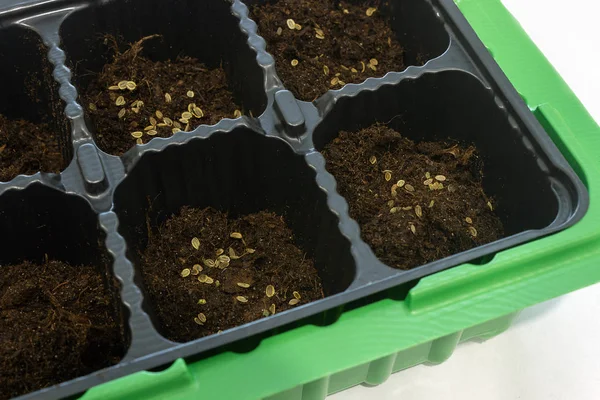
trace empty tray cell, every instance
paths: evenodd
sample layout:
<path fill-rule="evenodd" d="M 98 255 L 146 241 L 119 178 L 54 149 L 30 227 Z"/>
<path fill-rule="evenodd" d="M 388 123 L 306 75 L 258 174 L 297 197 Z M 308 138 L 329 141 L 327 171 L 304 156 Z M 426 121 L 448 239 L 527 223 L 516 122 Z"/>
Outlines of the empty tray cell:
<path fill-rule="evenodd" d="M 429 60 L 442 54 L 449 46 L 449 36 L 430 4 L 424 0 L 381 1 L 295 0 L 272 0 L 260 1 L 253 0 L 245 2 L 250 4 L 251 17 L 258 25 L 260 34 L 267 42 L 267 50 L 275 57 L 277 73 L 288 90 L 292 91 L 297 98 L 307 101 L 313 101 L 329 90 L 339 89 L 347 83 L 360 83 L 369 77 L 381 77 L 392 71 L 399 72 L 412 65 L 422 65 Z"/>
<path fill-rule="evenodd" d="M 75 13 L 62 24 L 61 35 L 69 64 L 75 69 L 74 80 L 80 95 L 79 99 L 89 118 L 99 146 L 108 153 L 120 155 L 137 143 L 145 143 L 155 136 L 167 137 L 180 130 L 189 131 L 201 124 L 212 125 L 224 118 L 237 118 L 243 114 L 259 116 L 266 108 L 266 96 L 263 86 L 263 73 L 256 61 L 256 54 L 247 44 L 248 37 L 239 29 L 239 20 L 231 12 L 231 3 L 225 0 L 189 1 L 161 1 L 132 0 L 97 3 Z"/>
<path fill-rule="evenodd" d="M 338 219 L 327 207 L 325 193 L 315 184 L 315 172 L 281 140 L 262 136 L 243 127 L 228 133 L 215 133 L 207 139 L 196 139 L 184 145 L 171 146 L 159 153 L 146 154 L 115 192 L 115 208 L 120 220 L 120 231 L 128 243 L 130 257 L 141 277 L 140 284 L 146 295 L 145 307 L 160 333 L 172 340 L 182 342 L 208 335 L 287 310 L 347 290 L 355 275 L 355 267 L 348 242 L 337 229 Z"/>
<path fill-rule="evenodd" d="M 58 95 L 58 87 L 52 76 L 52 67 L 47 58 L 47 51 L 38 35 L 29 29 L 14 26 L 0 31 L 0 72 L 3 77 L 3 95 L 0 101 L 0 181 L 6 182 L 21 174 L 32 175 L 39 171 L 59 173 L 70 160 L 70 148 L 68 124 L 66 119 L 62 114 L 62 105 Z"/>
<path fill-rule="evenodd" d="M 0 234 L 3 239 L 0 251 L 0 363 L 0 398 L 10 398 L 69 380 L 118 363 L 124 355 L 128 345 L 129 333 L 126 327 L 127 313 L 120 301 L 120 286 L 112 274 L 111 261 L 103 244 L 104 235 L 99 229 L 95 213 L 82 198 L 62 193 L 39 184 L 34 184 L 23 190 L 9 190 L 0 197 Z"/>
<path fill-rule="evenodd" d="M 336 178 L 339 193 L 350 203 L 350 215 L 361 225 L 361 235 L 381 260 L 392 267 L 411 268 L 528 230 L 548 227 L 558 215 L 557 198 L 551 187 L 543 154 L 537 152 L 537 147 L 525 144 L 532 140 L 510 122 L 508 114 L 496 104 L 493 91 L 484 88 L 478 79 L 466 73 L 451 71 L 434 74 L 427 74 L 415 80 L 405 80 L 396 85 L 384 85 L 377 92 L 365 91 L 354 97 L 343 97 L 316 130 L 314 138 L 316 147 L 324 154 L 327 168 Z"/>

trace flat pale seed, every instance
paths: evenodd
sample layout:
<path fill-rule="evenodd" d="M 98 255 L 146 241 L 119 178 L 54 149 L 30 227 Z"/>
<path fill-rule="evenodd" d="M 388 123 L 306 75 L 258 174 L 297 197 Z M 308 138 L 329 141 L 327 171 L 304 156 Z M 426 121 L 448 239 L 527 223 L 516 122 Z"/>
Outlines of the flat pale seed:
<path fill-rule="evenodd" d="M 377 66 L 378 64 L 378 60 L 374 58 L 370 59 L 369 63 L 372 65 Z"/>
<path fill-rule="evenodd" d="M 197 303 L 197 304 L 202 305 L 206 304 L 206 300 L 204 299 L 199 299 Z"/>
<path fill-rule="evenodd" d="M 281 35 L 283 31 L 281 27 L 278 27 L 278 28 L 276 32 L 277 35 Z"/>
<path fill-rule="evenodd" d="M 468 228 L 470 233 L 473 237 L 477 237 L 478 232 L 477 231 L 475 227 L 471 226 L 469 226 L 469 228 Z"/>
<path fill-rule="evenodd" d="M 157 126 L 160 127 L 166 127 L 169 126 L 165 123 L 158 123 Z"/>
<path fill-rule="evenodd" d="M 160 120 L 163 120 L 164 116 L 162 112 L 159 110 L 158 109 L 155 113 L 156 117 Z"/>
<path fill-rule="evenodd" d="M 401 210 L 405 211 L 409 211 L 413 209 L 413 207 L 411 206 L 406 206 L 401 208 L 403 209 Z"/>
<path fill-rule="evenodd" d="M 177 121 L 173 121 L 173 125 L 176 129 L 177 128 L 181 129 L 182 125 L 178 122 Z"/>
<path fill-rule="evenodd" d="M 432 184 L 433 182 L 433 180 L 432 179 L 428 179 L 426 180 L 422 183 L 426 186 L 428 186 Z"/>
<path fill-rule="evenodd" d="M 146 131 L 148 132 L 146 133 L 150 136 L 155 136 L 157 133 L 157 131 L 153 129 L 153 130 Z"/>
<path fill-rule="evenodd" d="M 265 318 L 266 317 L 270 316 L 270 312 L 266 309 L 264 309 L 262 310 L 262 314 Z"/>
<path fill-rule="evenodd" d="M 432 208 L 434 205 L 435 201 L 433 200 L 431 200 L 429 204 L 429 208 Z"/>
<path fill-rule="evenodd" d="M 192 114 L 197 118 L 202 118 L 204 115 L 203 110 L 198 107 L 194 107 L 192 111 Z"/>
<path fill-rule="evenodd" d="M 110 87 L 109 85 L 108 90 L 120 90 L 119 86 L 115 85 L 111 86 Z"/>
<path fill-rule="evenodd" d="M 128 81 L 126 84 L 126 88 L 131 91 L 135 90 L 137 86 L 135 82 L 131 81 Z"/>
<path fill-rule="evenodd" d="M 339 79 L 338 77 L 334 77 L 330 82 L 331 86 L 333 86 L 339 83 Z"/>
<path fill-rule="evenodd" d="M 294 297 L 299 300 L 301 299 L 301 296 L 299 292 L 298 291 L 294 291 L 293 294 Z"/>
<path fill-rule="evenodd" d="M 390 209 L 390 214 L 393 214 L 398 212 L 399 208 L 398 207 L 394 207 Z"/>
<path fill-rule="evenodd" d="M 403 180 L 398 180 L 396 184 L 396 185 L 398 188 L 402 188 L 404 186 L 406 182 Z"/>
<path fill-rule="evenodd" d="M 143 142 L 141 138 L 137 138 L 139 139 L 136 139 L 136 144 L 140 145 L 144 143 Z"/>
<path fill-rule="evenodd" d="M 194 92 L 190 90 L 188 91 L 187 91 L 186 95 L 188 96 L 186 97 L 193 98 L 195 96 Z"/>
<path fill-rule="evenodd" d="M 249 302 L 248 301 L 248 299 L 246 297 L 242 296 L 237 296 L 236 299 L 238 302 L 245 303 Z"/>
<path fill-rule="evenodd" d="M 120 88 L 119 89 L 123 90 L 127 88 L 127 85 L 128 81 L 121 81 L 116 85 Z"/>
<path fill-rule="evenodd" d="M 164 123 L 168 126 L 172 126 L 173 125 L 173 121 L 170 118 L 166 117 L 163 119 Z"/>
<path fill-rule="evenodd" d="M 373 7 L 371 7 L 366 10 L 366 15 L 370 17 L 372 16 L 377 9 Z"/>
<path fill-rule="evenodd" d="M 211 259 L 205 259 L 204 261 L 204 265 L 210 268 L 214 268 L 215 266 L 215 261 Z"/>
<path fill-rule="evenodd" d="M 169 93 L 165 93 L 165 100 L 168 104 L 169 103 L 172 101 L 172 98 L 170 94 Z"/>
<path fill-rule="evenodd" d="M 431 177 L 431 176 L 430 172 L 426 172 L 425 175 L 426 179 L 430 179 Z"/>
<path fill-rule="evenodd" d="M 200 246 L 200 242 L 198 238 L 196 237 L 194 237 L 191 241 L 192 247 L 197 250 L 198 250 Z"/>
<path fill-rule="evenodd" d="M 125 104 L 126 102 L 123 96 L 118 96 L 115 102 L 115 103 L 117 106 L 121 106 Z"/>
<path fill-rule="evenodd" d="M 224 253 L 224 249 L 220 248 L 218 249 L 217 249 L 215 253 L 216 253 L 216 256 L 219 256 L 223 254 Z"/>
<path fill-rule="evenodd" d="M 317 39 L 324 40 L 325 38 L 326 37 L 322 34 L 317 33 L 315 36 Z"/>
<path fill-rule="evenodd" d="M 422 217 L 422 209 L 420 205 L 416 205 L 415 208 L 415 213 L 417 216 L 418 217 Z"/>
<path fill-rule="evenodd" d="M 323 69 L 325 75 L 329 75 L 329 68 L 326 64 L 325 66 L 324 64 Z"/>
<path fill-rule="evenodd" d="M 372 156 L 369 158 L 369 162 L 372 164 L 374 164 L 378 161 L 377 160 L 376 156 Z"/>
<path fill-rule="evenodd" d="M 249 288 L 250 286 L 250 284 L 241 282 L 237 282 L 237 286 L 244 288 Z"/>
<path fill-rule="evenodd" d="M 205 323 L 207 319 L 205 315 L 206 314 L 200 313 L 199 313 L 197 317 L 202 323 Z"/>
<path fill-rule="evenodd" d="M 192 268 L 192 275 L 198 275 L 203 269 L 201 265 L 197 264 L 195 264 Z"/>
<path fill-rule="evenodd" d="M 214 283 L 214 279 L 210 277 L 207 276 L 205 283 L 208 284 L 212 284 Z"/>
<path fill-rule="evenodd" d="M 413 186 L 409 184 L 407 184 L 406 183 L 405 188 L 408 192 L 414 192 L 415 190 Z"/>
<path fill-rule="evenodd" d="M 188 120 L 192 118 L 193 118 L 193 117 L 192 113 L 188 112 L 183 112 L 181 115 L 182 119 L 184 119 Z"/>
<path fill-rule="evenodd" d="M 294 59 L 291 61 L 291 65 L 294 67 L 296 67 L 299 63 L 300 62 L 296 59 Z"/>
<path fill-rule="evenodd" d="M 270 308 L 269 306 L 269 310 L 271 313 L 271 315 L 274 315 L 276 311 L 276 307 L 275 304 L 271 304 Z"/>
<path fill-rule="evenodd" d="M 123 108 L 119 111 L 118 116 L 119 120 L 120 119 L 124 117 L 126 113 L 126 109 L 124 108 Z"/>
<path fill-rule="evenodd" d="M 180 117 L 179 122 L 181 122 L 183 124 L 188 124 L 189 121 L 187 119 L 181 118 Z"/>
<path fill-rule="evenodd" d="M 246 253 L 251 254 L 255 253 L 256 250 L 251 248 L 246 248 L 245 251 Z"/>
<path fill-rule="evenodd" d="M 242 234 L 238 232 L 232 232 L 230 235 L 231 238 L 238 239 L 242 239 Z"/>
<path fill-rule="evenodd" d="M 236 260 L 234 259 L 238 259 L 241 257 L 237 256 L 237 255 L 234 249 L 230 247 L 229 250 L 229 254 L 230 258 Z"/>
<path fill-rule="evenodd" d="M 389 172 L 385 172 L 384 176 L 386 181 L 390 181 L 392 178 L 392 174 Z"/>
<path fill-rule="evenodd" d="M 242 115 L 241 111 L 236 109 L 234 112 L 234 118 L 240 118 Z"/>
<path fill-rule="evenodd" d="M 139 131 L 136 131 L 131 133 L 131 136 L 137 139 L 139 139 L 143 136 L 143 132 Z"/>
<path fill-rule="evenodd" d="M 287 19 L 286 24 L 287 25 L 289 29 L 294 30 L 296 25 L 295 21 L 292 19 Z"/>
<path fill-rule="evenodd" d="M 387 203 L 388 208 L 389 207 L 393 207 L 395 202 L 394 202 L 393 198 L 391 201 L 390 199 Z"/>
<path fill-rule="evenodd" d="M 181 274 L 181 276 L 185 278 L 186 277 L 190 275 L 191 271 L 189 268 L 186 268 L 182 270 L 180 274 Z"/>
<path fill-rule="evenodd" d="M 230 257 L 226 255 L 220 255 L 218 258 L 218 260 L 222 263 L 229 263 L 230 261 Z"/>
<path fill-rule="evenodd" d="M 195 323 L 199 325 L 203 325 L 202 321 L 201 321 L 196 317 L 195 316 L 194 321 Z"/>
<path fill-rule="evenodd" d="M 413 234 L 416 234 L 416 228 L 414 224 L 410 224 L 410 229 Z"/>
<path fill-rule="evenodd" d="M 366 69 L 366 66 L 364 62 L 362 60 L 361 62 L 362 68 L 361 72 L 364 73 Z"/>
<path fill-rule="evenodd" d="M 468 224 L 472 224 L 473 222 L 471 218 L 470 217 L 466 217 L 465 220 Z"/>
<path fill-rule="evenodd" d="M 206 274 L 202 274 L 200 275 L 199 275 L 197 279 L 198 279 L 199 282 L 204 283 L 205 283 L 208 277 Z"/>
<path fill-rule="evenodd" d="M 358 73 L 358 72 L 355 68 L 351 68 L 350 71 L 353 73 Z"/>
<path fill-rule="evenodd" d="M 446 176 L 442 175 L 437 175 L 436 174 L 435 179 L 438 181 L 443 182 L 447 180 Z"/>
<path fill-rule="evenodd" d="M 155 127 L 156 126 L 150 125 L 146 127 L 145 126 L 144 131 L 148 131 L 154 129 Z"/>
<path fill-rule="evenodd" d="M 93 103 L 89 103 L 90 104 L 88 106 L 89 110 L 93 111 L 97 110 L 97 106 Z"/>
<path fill-rule="evenodd" d="M 292 299 L 287 303 L 292 306 L 293 306 L 298 304 L 299 302 L 300 301 L 296 298 Z"/>
<path fill-rule="evenodd" d="M 272 298 L 275 293 L 275 289 L 273 285 L 268 285 L 266 288 L 265 292 L 267 297 Z"/>
<path fill-rule="evenodd" d="M 219 280 L 215 280 L 214 285 L 215 283 L 215 287 L 219 287 L 220 285 L 220 284 Z"/>
<path fill-rule="evenodd" d="M 298 31 L 302 29 L 302 26 L 299 24 L 295 24 L 295 30 L 299 30 Z"/>
<path fill-rule="evenodd" d="M 179 128 L 172 128 L 172 132 L 173 134 L 177 133 L 181 131 Z"/>
<path fill-rule="evenodd" d="M 151 117 L 153 116 L 149 117 L 150 124 L 154 126 L 158 125 L 157 124 L 157 120 L 153 117 Z"/>
<path fill-rule="evenodd" d="M 494 210 L 491 202 L 488 201 L 487 204 L 488 208 L 492 211 Z M 450 190 L 450 187 L 449 188 Z"/>

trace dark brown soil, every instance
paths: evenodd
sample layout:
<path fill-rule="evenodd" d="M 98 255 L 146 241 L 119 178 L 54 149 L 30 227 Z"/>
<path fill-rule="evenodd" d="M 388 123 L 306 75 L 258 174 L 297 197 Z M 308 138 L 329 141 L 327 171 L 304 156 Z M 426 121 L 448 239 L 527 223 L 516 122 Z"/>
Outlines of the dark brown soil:
<path fill-rule="evenodd" d="M 358 132 L 343 132 L 324 149 L 323 153 L 327 163 L 326 167 L 336 178 L 339 192 L 349 203 L 351 216 L 359 223 L 363 240 L 369 244 L 379 259 L 388 265 L 402 269 L 408 269 L 497 240 L 503 236 L 503 225 L 493 211 L 494 201 L 487 196 L 482 188 L 483 164 L 474 147 L 444 142 L 424 142 L 416 143 L 404 137 L 399 133 L 383 125 L 376 125 Z M 391 180 L 386 180 L 386 171 L 391 175 Z"/>
<path fill-rule="evenodd" d="M 6 182 L 21 174 L 31 175 L 41 171 L 59 173 L 63 164 L 63 158 L 59 150 L 57 138 L 47 124 L 35 124 L 22 120 L 9 120 L 0 114 L 0 182 Z"/>
<path fill-rule="evenodd" d="M 168 137 L 178 130 L 190 131 L 201 124 L 212 125 L 224 118 L 234 118 L 241 107 L 237 105 L 229 88 L 225 71 L 221 68 L 209 69 L 195 58 L 180 56 L 175 60 L 153 61 L 142 56 L 144 42 L 148 40 L 161 40 L 161 36 L 155 35 L 144 38 L 128 47 L 124 52 L 120 52 L 116 42 L 113 46 L 115 54 L 111 63 L 105 65 L 102 71 L 82 92 L 82 101 L 95 127 L 97 142 L 100 148 L 111 154 L 120 155 L 136 144 L 147 143 L 155 136 Z M 197 106 L 201 111 L 189 119 L 189 125 L 181 121 L 182 113 L 194 111 L 190 104 Z M 133 90 L 117 88 L 119 82 L 130 81 L 136 84 Z M 132 136 L 132 132 L 140 132 L 144 135 L 138 139 Z M 121 95 L 125 102 L 122 106 L 115 104 Z M 138 100 L 142 101 L 143 105 L 139 106 Z"/>
<path fill-rule="evenodd" d="M 105 279 L 95 268 L 88 266 L 71 266 L 61 262 L 49 261 L 40 266 L 27 262 L 17 265 L 0 266 L 0 400 L 20 395 L 87 374 L 119 362 L 126 350 L 124 327 L 120 308 L 113 296 L 116 287 L 108 288 L 105 283 Z"/>
<path fill-rule="evenodd" d="M 163 333 L 171 340 L 183 342 L 212 334 L 259 319 L 270 314 L 267 310 L 274 306 L 277 313 L 324 297 L 320 279 L 311 259 L 294 244 L 293 234 L 280 216 L 265 211 L 237 218 L 233 218 L 212 208 L 196 209 L 184 207 L 178 216 L 173 217 L 152 236 L 142 258 L 142 272 L 147 291 L 156 311 Z M 223 255 L 229 256 L 231 247 L 239 257 L 248 248 L 256 250 L 237 259 L 231 259 L 229 266 L 210 267 L 206 260 L 216 260 L 218 248 L 224 250 Z M 192 269 L 195 264 L 202 265 L 203 271 L 182 278 L 183 269 Z M 269 298 L 266 294 L 267 285 L 273 285 L 276 294 Z M 298 292 L 300 299 L 297 305 L 289 305 L 290 300 L 294 299 L 294 291 Z M 207 320 L 201 326 L 195 320 L 201 312 Z M 213 279 L 213 283 L 201 283 L 198 278 L 205 279 L 205 275 Z M 192 245 L 193 238 L 197 238 L 200 244 L 197 251 Z M 229 236 L 235 232 L 242 234 L 242 239 L 236 239 Z M 251 285 L 247 288 L 240 287 L 238 283 Z"/>
<path fill-rule="evenodd" d="M 333 0 L 277 0 L 252 7 L 252 18 L 258 25 L 260 34 L 268 44 L 267 50 L 275 57 L 277 73 L 285 85 L 298 99 L 312 101 L 331 89 L 339 89 L 346 83 L 359 83 L 370 77 L 380 77 L 391 71 L 401 71 L 405 69 L 404 58 L 404 48 L 397 40 L 388 23 L 388 19 L 377 10 L 369 17 L 366 10 L 377 5 L 380 1 L 361 1 L 357 2 Z M 289 18 L 302 29 L 290 29 L 287 24 Z M 368 66 L 373 58 L 377 63 L 372 67 Z M 299 61 L 296 66 L 291 65 L 293 60 Z"/>

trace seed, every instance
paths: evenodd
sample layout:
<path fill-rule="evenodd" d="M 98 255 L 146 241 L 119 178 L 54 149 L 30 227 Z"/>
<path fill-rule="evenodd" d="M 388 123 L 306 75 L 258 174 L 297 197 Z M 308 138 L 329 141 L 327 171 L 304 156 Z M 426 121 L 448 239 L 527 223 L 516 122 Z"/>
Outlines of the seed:
<path fill-rule="evenodd" d="M 395 203 L 394 200 L 390 200 L 387 202 L 387 206 L 389 207 L 393 207 L 394 203 Z"/>
<path fill-rule="evenodd" d="M 324 64 L 323 69 L 325 75 L 329 75 L 329 68 L 326 64 L 325 66 Z"/>
<path fill-rule="evenodd" d="M 435 178 L 436 180 L 442 182 L 447 180 L 446 176 L 442 175 L 436 175 Z"/>
<path fill-rule="evenodd" d="M 137 139 L 141 138 L 143 136 L 143 132 L 139 131 L 136 131 L 131 133 L 131 136 Z"/>
<path fill-rule="evenodd" d="M 398 187 L 395 183 L 393 186 L 392 184 L 391 190 L 391 194 L 393 197 L 397 197 L 397 187 Z"/>
<path fill-rule="evenodd" d="M 192 111 L 192 114 L 197 118 L 202 118 L 204 115 L 203 110 L 198 107 L 194 107 Z"/>
<path fill-rule="evenodd" d="M 202 274 L 200 275 L 199 275 L 197 279 L 198 279 L 199 282 L 204 283 L 205 283 L 208 277 L 206 274 Z"/>
<path fill-rule="evenodd" d="M 364 73 L 366 68 L 366 66 L 364 62 L 362 60 L 361 62 L 362 68 L 361 72 Z"/>
<path fill-rule="evenodd" d="M 281 35 L 283 31 L 281 27 L 278 27 L 277 32 L 276 30 L 277 35 Z"/>
<path fill-rule="evenodd" d="M 163 119 L 164 123 L 168 126 L 172 126 L 173 125 L 173 121 L 170 118 L 166 117 Z"/>
<path fill-rule="evenodd" d="M 392 177 L 392 174 L 389 172 L 385 172 L 385 179 L 386 181 L 390 181 Z"/>
<path fill-rule="evenodd" d="M 219 280 L 217 280 L 214 282 L 215 286 L 215 287 L 219 287 L 220 285 L 220 284 Z"/>
<path fill-rule="evenodd" d="M 127 85 L 128 81 L 121 81 L 116 85 L 120 88 L 119 89 L 123 90 L 127 88 Z"/>
<path fill-rule="evenodd" d="M 372 65 L 377 66 L 378 64 L 378 60 L 374 58 L 370 59 L 369 63 Z"/>
<path fill-rule="evenodd" d="M 117 106 L 121 106 L 125 104 L 126 103 L 124 98 L 123 96 L 120 96 L 116 99 L 115 103 Z"/>
<path fill-rule="evenodd" d="M 234 112 L 234 118 L 240 118 L 242 114 L 241 111 L 236 109 Z"/>
<path fill-rule="evenodd" d="M 212 284 L 214 283 L 214 279 L 210 277 L 207 276 L 205 283 L 208 284 Z"/>
<path fill-rule="evenodd" d="M 291 61 L 291 65 L 294 67 L 296 67 L 299 63 L 300 62 L 296 59 L 294 59 Z"/>
<path fill-rule="evenodd" d="M 302 26 L 299 24 L 295 24 L 295 29 L 299 31 L 300 30 L 302 29 Z"/>
<path fill-rule="evenodd" d="M 197 303 L 197 304 L 202 305 L 206 304 L 206 300 L 204 299 L 199 299 Z"/>
<path fill-rule="evenodd" d="M 155 127 L 156 126 L 150 125 L 146 127 L 145 126 L 144 131 L 148 131 L 154 129 Z"/>
<path fill-rule="evenodd" d="M 288 19 L 286 22 L 287 25 L 289 29 L 294 30 L 296 25 L 294 20 L 292 19 Z"/>
<path fill-rule="evenodd" d="M 180 118 L 179 121 L 183 124 L 188 124 L 189 121 L 188 120 L 184 118 Z"/>
<path fill-rule="evenodd" d="M 179 128 L 172 128 L 172 132 L 173 134 L 177 133 L 181 131 Z"/>
<path fill-rule="evenodd" d="M 245 303 L 249 302 L 248 301 L 248 299 L 246 297 L 242 296 L 237 296 L 236 299 L 238 302 Z"/>
<path fill-rule="evenodd" d="M 299 300 L 296 298 L 292 299 L 291 299 L 288 304 L 292 306 L 293 306 L 299 303 Z"/>
<path fill-rule="evenodd" d="M 140 108 L 144 106 L 144 102 L 140 100 L 138 100 L 136 106 L 138 108 Z"/>
<path fill-rule="evenodd" d="M 190 91 L 187 91 L 186 95 L 188 96 L 186 97 L 193 98 L 195 94 L 194 93 L 193 91 L 189 90 Z"/>
<path fill-rule="evenodd" d="M 433 182 L 433 180 L 432 179 L 428 179 L 424 181 L 423 184 L 427 186 L 431 185 Z"/>
<path fill-rule="evenodd" d="M 399 208 L 398 207 L 394 207 L 390 209 L 390 214 L 394 214 L 394 213 L 398 212 Z"/>
<path fill-rule="evenodd" d="M 366 10 L 366 15 L 370 17 L 372 16 L 377 9 L 378 8 L 371 7 Z"/>
<path fill-rule="evenodd" d="M 192 113 L 188 112 L 183 112 L 181 115 L 183 119 L 189 120 L 190 119 L 193 117 Z"/>
<path fill-rule="evenodd" d="M 156 117 L 160 120 L 163 120 L 163 116 L 164 117 L 162 112 L 158 110 L 155 113 Z"/>
<path fill-rule="evenodd" d="M 182 270 L 180 274 L 181 274 L 181 276 L 185 278 L 186 277 L 190 275 L 191 271 L 189 268 L 186 268 Z"/>
<path fill-rule="evenodd" d="M 91 111 L 95 111 L 97 110 L 97 106 L 93 103 L 89 103 L 88 107 Z"/>
<path fill-rule="evenodd" d="M 488 200 L 487 205 L 491 211 L 493 211 L 493 207 L 491 202 L 489 201 Z"/>
<path fill-rule="evenodd" d="M 124 108 L 123 108 L 119 111 L 118 116 L 119 120 L 120 119 L 124 117 L 126 113 L 126 109 Z"/>
<path fill-rule="evenodd" d="M 472 220 L 470 217 L 466 217 L 465 220 L 468 224 L 472 224 L 473 221 Z"/>
<path fill-rule="evenodd" d="M 301 296 L 299 292 L 295 291 L 294 290 L 293 295 L 294 297 L 299 300 L 301 299 Z"/>
<path fill-rule="evenodd" d="M 273 285 L 268 285 L 265 292 L 267 297 L 272 297 L 275 293 L 275 289 Z"/>
<path fill-rule="evenodd" d="M 143 142 L 141 138 L 137 138 L 139 139 L 136 139 L 136 144 L 140 145 L 144 143 Z"/>
<path fill-rule="evenodd" d="M 158 125 L 157 124 L 157 120 L 153 117 L 151 117 L 153 116 L 149 117 L 150 124 L 154 126 Z"/>
<path fill-rule="evenodd" d="M 268 310 L 264 309 L 262 310 L 262 314 L 264 317 L 268 317 L 270 314 L 270 312 Z"/>
<path fill-rule="evenodd" d="M 358 72 L 355 68 L 351 68 L 350 71 L 353 73 L 358 73 Z"/>
<path fill-rule="evenodd" d="M 475 227 L 471 226 L 469 226 L 469 229 L 468 227 L 470 233 L 473 237 L 477 237 L 477 231 Z"/>
<path fill-rule="evenodd" d="M 369 158 L 369 162 L 372 164 L 374 164 L 378 161 L 377 160 L 376 156 L 372 156 Z"/>
<path fill-rule="evenodd" d="M 153 130 L 146 131 L 148 132 L 146 133 L 150 136 L 155 136 L 157 133 L 157 131 L 153 129 Z"/>
<path fill-rule="evenodd" d="M 157 126 L 160 127 L 166 127 L 169 126 L 165 123 L 158 123 Z"/>
<path fill-rule="evenodd" d="M 211 259 L 205 259 L 204 261 L 204 265 L 210 268 L 214 268 L 215 266 L 215 261 Z"/>
<path fill-rule="evenodd" d="M 197 317 L 198 317 L 198 318 L 202 323 L 206 322 L 207 318 L 206 318 L 205 314 L 201 313 L 199 313 Z"/>
<path fill-rule="evenodd" d="M 247 248 L 246 247 L 245 252 L 251 254 L 255 253 L 256 250 L 251 248 Z"/>
<path fill-rule="evenodd" d="M 203 325 L 203 323 L 196 317 L 195 316 L 194 321 L 195 323 L 199 325 Z"/>
<path fill-rule="evenodd" d="M 334 77 L 330 82 L 331 86 L 333 86 L 339 83 L 339 79 L 338 77 Z"/>
<path fill-rule="evenodd" d="M 420 205 L 416 205 L 415 208 L 415 213 L 419 218 L 422 217 L 422 209 Z"/>
<path fill-rule="evenodd" d="M 237 286 L 244 288 L 249 288 L 250 286 L 250 285 L 246 283 L 239 282 L 238 281 Z"/>
<path fill-rule="evenodd" d="M 168 104 L 169 103 L 172 101 L 171 95 L 169 93 L 165 93 L 165 100 Z"/>
<path fill-rule="evenodd" d="M 398 188 L 402 188 L 405 184 L 406 182 L 403 180 L 398 180 L 396 184 Z"/>
<path fill-rule="evenodd" d="M 323 34 L 316 33 L 315 37 L 318 39 L 322 40 L 326 38 L 325 37 Z"/>
<path fill-rule="evenodd" d="M 377 68 L 376 66 L 372 64 L 368 64 L 368 67 L 374 71 L 378 70 L 377 69 Z"/>
<path fill-rule="evenodd" d="M 236 253 L 234 249 L 230 247 L 229 250 L 229 254 L 230 258 L 236 260 L 234 259 L 239 259 L 240 257 L 236 255 Z"/>
<path fill-rule="evenodd" d="M 242 234 L 238 232 L 232 232 L 230 235 L 231 238 L 238 239 L 242 239 Z"/>
<path fill-rule="evenodd" d="M 114 86 L 110 86 L 109 85 L 108 90 L 120 90 L 119 86 L 113 85 Z"/>
<path fill-rule="evenodd" d="M 232 260 L 226 255 L 221 255 L 218 257 L 218 261 L 220 261 L 222 263 L 228 263 Z"/>
<path fill-rule="evenodd" d="M 198 250 L 200 246 L 200 242 L 198 238 L 196 237 L 194 237 L 191 241 L 192 247 L 197 250 Z"/>
<path fill-rule="evenodd" d="M 414 192 L 415 190 L 413 186 L 409 184 L 406 184 L 405 187 L 406 190 L 410 192 Z"/>
<path fill-rule="evenodd" d="M 195 264 L 192 268 L 192 275 L 198 275 L 203 269 L 201 265 L 197 264 Z"/>
<path fill-rule="evenodd" d="M 403 212 L 404 211 L 408 211 L 412 210 L 413 207 L 411 206 L 405 206 L 407 207 L 402 207 Z"/>
<path fill-rule="evenodd" d="M 131 81 L 128 81 L 126 84 L 126 88 L 131 91 L 135 90 L 137 86 L 135 82 Z"/>
<path fill-rule="evenodd" d="M 216 250 L 216 256 L 219 256 L 223 254 L 224 253 L 224 249 L 220 248 Z"/>
<path fill-rule="evenodd" d="M 435 202 L 433 201 L 435 200 L 431 200 L 429 204 L 429 208 L 432 208 L 433 207 Z"/>
<path fill-rule="evenodd" d="M 410 224 L 410 229 L 413 234 L 416 234 L 416 228 L 414 224 Z"/>
<path fill-rule="evenodd" d="M 430 172 L 426 172 L 425 175 L 426 179 L 430 179 L 431 177 L 431 176 Z"/>

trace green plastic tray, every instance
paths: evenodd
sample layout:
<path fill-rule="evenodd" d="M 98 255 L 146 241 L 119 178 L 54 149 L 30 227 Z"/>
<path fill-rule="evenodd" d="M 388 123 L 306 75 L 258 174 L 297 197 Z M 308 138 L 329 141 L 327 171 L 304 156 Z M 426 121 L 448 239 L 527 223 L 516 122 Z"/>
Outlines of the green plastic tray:
<path fill-rule="evenodd" d="M 423 279 L 411 290 L 404 301 L 385 299 L 344 313 L 336 323 L 323 327 L 308 325 L 265 339 L 256 349 L 244 354 L 227 352 L 189 364 L 181 359 L 162 372 L 140 372 L 91 389 L 81 399 L 88 400 L 132 399 L 225 399 L 314 400 L 361 383 L 380 384 L 393 373 L 425 362 L 438 363 L 447 359 L 459 343 L 474 338 L 489 338 L 507 329 L 521 309 L 600 281 L 600 270 L 597 266 L 600 256 L 600 209 L 595 191 L 600 187 L 600 152 L 600 130 L 575 96 L 499 0 L 455 0 L 457 4 L 491 53 L 588 188 L 591 206 L 582 221 L 565 231 L 500 253 L 488 264 L 480 266 L 466 264 Z"/>

